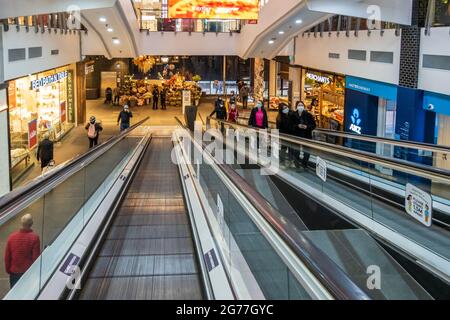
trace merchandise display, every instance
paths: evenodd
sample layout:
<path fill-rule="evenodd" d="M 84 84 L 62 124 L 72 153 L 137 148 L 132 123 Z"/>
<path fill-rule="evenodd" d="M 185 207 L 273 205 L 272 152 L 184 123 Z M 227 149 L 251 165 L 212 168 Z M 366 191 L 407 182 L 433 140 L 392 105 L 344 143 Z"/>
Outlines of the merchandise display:
<path fill-rule="evenodd" d="M 33 164 L 30 160 L 34 154 L 35 149 L 45 134 L 49 134 L 51 140 L 56 141 L 60 140 L 75 124 L 75 114 L 73 96 L 74 89 L 68 86 L 73 86 L 74 65 L 52 70 L 11 81 L 8 86 L 9 106 L 10 128 L 10 139 L 11 169 L 17 168 L 12 174 L 13 180 L 19 176 Z M 42 83 L 42 85 L 32 87 L 32 83 Z M 25 163 L 25 167 L 19 166 L 21 163 Z M 72 106 L 69 111 L 68 106 Z M 54 81 L 47 80 L 52 78 Z"/>
<path fill-rule="evenodd" d="M 321 128 L 337 130 L 342 130 L 344 121 L 345 89 L 345 77 L 339 75 L 329 74 L 322 72 L 306 70 L 304 84 L 304 100 L 307 105 L 311 107 L 311 111 L 319 127 Z"/>

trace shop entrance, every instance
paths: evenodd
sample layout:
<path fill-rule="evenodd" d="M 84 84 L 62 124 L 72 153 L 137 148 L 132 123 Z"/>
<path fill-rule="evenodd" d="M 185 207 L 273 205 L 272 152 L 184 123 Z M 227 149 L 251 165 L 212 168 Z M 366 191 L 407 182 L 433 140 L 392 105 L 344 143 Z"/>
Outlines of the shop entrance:
<path fill-rule="evenodd" d="M 448 116 L 443 114 L 439 114 L 438 119 L 438 139 L 437 143 L 440 145 L 450 146 L 450 116 Z M 450 170 L 450 154 L 447 154 L 436 157 L 435 164 L 436 167 L 447 170 Z"/>

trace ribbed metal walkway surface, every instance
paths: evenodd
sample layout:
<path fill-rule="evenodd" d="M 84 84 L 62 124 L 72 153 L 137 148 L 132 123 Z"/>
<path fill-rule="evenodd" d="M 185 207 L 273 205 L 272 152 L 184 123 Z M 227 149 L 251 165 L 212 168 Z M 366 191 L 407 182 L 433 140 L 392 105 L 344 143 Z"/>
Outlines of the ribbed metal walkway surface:
<path fill-rule="evenodd" d="M 170 138 L 154 138 L 133 181 L 125 200 L 119 211 L 100 251 L 96 262 L 82 290 L 80 299 L 124 299 L 131 300 L 184 299 L 189 300 L 202 299 L 202 293 L 189 222 L 183 199 L 182 189 L 177 167 L 172 162 L 170 157 L 172 146 Z"/>

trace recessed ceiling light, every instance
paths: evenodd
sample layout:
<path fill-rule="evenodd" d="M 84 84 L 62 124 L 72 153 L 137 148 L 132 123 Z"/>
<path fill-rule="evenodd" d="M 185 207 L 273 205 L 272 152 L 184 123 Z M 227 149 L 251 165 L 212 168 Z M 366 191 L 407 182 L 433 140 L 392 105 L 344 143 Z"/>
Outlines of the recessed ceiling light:
<path fill-rule="evenodd" d="M 99 20 L 99 21 L 103 23 L 107 21 L 108 20 L 104 17 L 100 17 Z"/>
<path fill-rule="evenodd" d="M 120 40 L 116 38 L 113 38 L 113 43 L 116 44 L 120 44 Z"/>
<path fill-rule="evenodd" d="M 272 44 L 274 43 L 274 40 L 271 40 L 267 43 Z"/>
<path fill-rule="evenodd" d="M 114 31 L 113 28 L 107 28 L 108 33 L 109 32 L 113 32 Z"/>
<path fill-rule="evenodd" d="M 283 31 L 279 31 L 279 34 L 282 35 L 286 32 Z"/>
<path fill-rule="evenodd" d="M 296 20 L 296 24 L 301 24 L 303 21 L 301 19 L 297 19 L 299 20 Z"/>

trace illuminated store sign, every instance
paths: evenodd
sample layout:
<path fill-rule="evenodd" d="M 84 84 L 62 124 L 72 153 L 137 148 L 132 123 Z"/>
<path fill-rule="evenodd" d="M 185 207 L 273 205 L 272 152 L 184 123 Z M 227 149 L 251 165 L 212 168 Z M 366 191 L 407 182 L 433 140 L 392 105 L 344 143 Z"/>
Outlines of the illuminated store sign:
<path fill-rule="evenodd" d="M 355 108 L 351 117 L 351 122 L 352 122 L 349 128 L 349 130 L 357 134 L 362 134 L 362 128 L 360 125 L 362 121 L 360 117 L 360 113 L 358 109 L 356 108 Z"/>
<path fill-rule="evenodd" d="M 259 15 L 259 0 L 168 0 L 169 18 L 174 19 L 234 19 L 257 20 Z"/>
<path fill-rule="evenodd" d="M 58 73 L 35 80 L 31 81 L 31 86 L 32 90 L 36 90 L 47 85 L 57 82 L 68 77 L 68 71 L 64 71 Z"/>
<path fill-rule="evenodd" d="M 323 84 L 327 85 L 331 83 L 331 79 L 329 77 L 325 76 L 323 76 L 308 72 L 306 75 L 307 78 Z"/>

